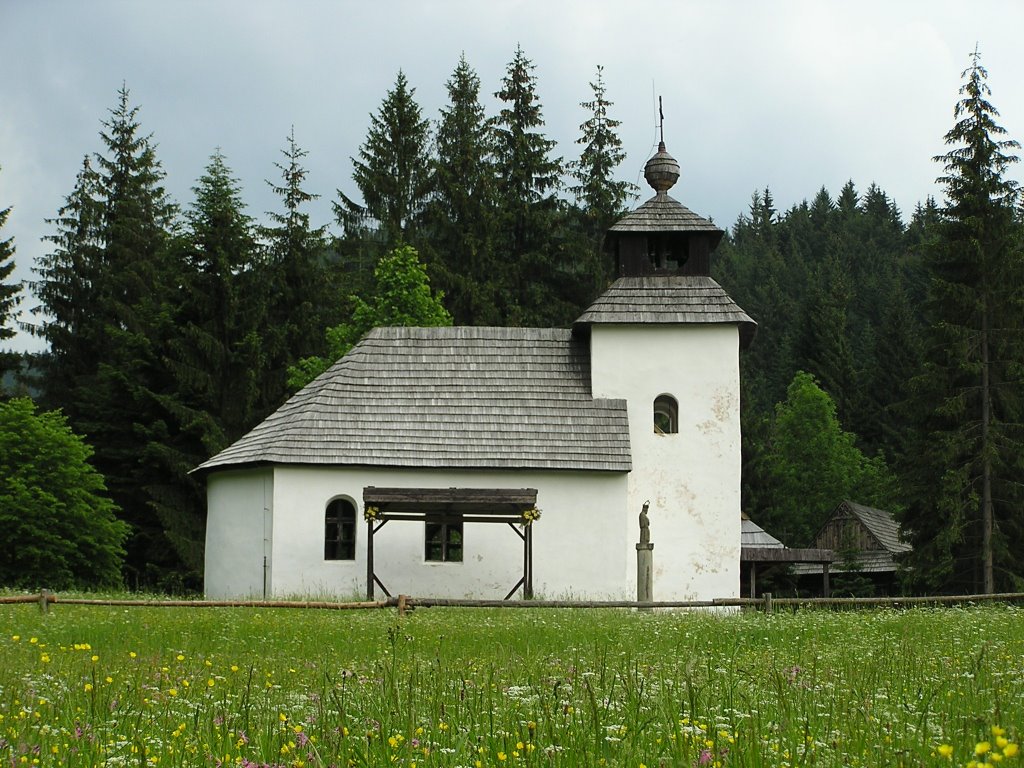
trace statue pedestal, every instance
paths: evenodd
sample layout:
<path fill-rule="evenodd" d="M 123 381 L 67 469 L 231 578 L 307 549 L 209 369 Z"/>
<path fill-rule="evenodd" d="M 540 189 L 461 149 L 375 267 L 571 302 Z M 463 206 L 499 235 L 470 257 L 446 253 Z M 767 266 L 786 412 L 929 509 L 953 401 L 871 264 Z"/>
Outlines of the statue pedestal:
<path fill-rule="evenodd" d="M 653 542 L 636 544 L 637 558 L 637 602 L 653 602 Z M 652 610 L 648 608 L 639 610 Z"/>

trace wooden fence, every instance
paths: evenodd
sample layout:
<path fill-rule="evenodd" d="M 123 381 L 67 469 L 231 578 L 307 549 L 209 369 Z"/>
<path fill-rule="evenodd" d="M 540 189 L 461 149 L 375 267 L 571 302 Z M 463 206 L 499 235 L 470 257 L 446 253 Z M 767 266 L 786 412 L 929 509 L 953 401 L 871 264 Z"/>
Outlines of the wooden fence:
<path fill-rule="evenodd" d="M 957 605 L 987 603 L 1024 603 L 1024 593 L 1014 593 L 876 598 L 774 598 L 770 592 L 760 598 L 726 598 L 707 601 L 660 601 L 642 602 L 626 600 L 502 600 L 419 598 L 403 595 L 376 601 L 343 602 L 299 600 L 236 600 L 116 599 L 65 597 L 44 590 L 37 594 L 0 596 L 0 604 L 38 604 L 41 612 L 45 613 L 55 604 L 131 607 L 245 608 L 290 608 L 332 610 L 356 610 L 394 608 L 402 615 L 416 608 L 444 607 L 483 608 L 575 608 L 616 608 L 646 610 L 662 609 L 748 608 L 771 613 L 778 608 L 854 608 L 877 607 L 903 608 L 919 606 Z"/>

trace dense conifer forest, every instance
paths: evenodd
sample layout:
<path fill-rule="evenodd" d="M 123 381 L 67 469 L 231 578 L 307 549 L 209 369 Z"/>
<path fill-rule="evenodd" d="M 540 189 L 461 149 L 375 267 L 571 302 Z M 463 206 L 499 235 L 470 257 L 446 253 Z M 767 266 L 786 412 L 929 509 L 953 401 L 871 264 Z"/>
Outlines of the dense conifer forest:
<path fill-rule="evenodd" d="M 488 85 L 501 106 L 493 116 L 482 107 L 480 78 L 463 57 L 447 82 L 448 102 L 435 117 L 424 113 L 405 74 L 399 71 L 352 157 L 361 201 L 336 192 L 334 222 L 312 222 L 306 208 L 322 191 L 307 188 L 307 153 L 289 134 L 276 161 L 277 210 L 260 222 L 248 212 L 227 151 L 214 150 L 188 201 L 169 200 L 156 144 L 126 86 L 120 90 L 61 207 L 49 221 L 49 253 L 35 265 L 31 331 L 47 343 L 41 355 L 1 355 L 8 424 L 44 418 L 19 399 L 31 394 L 41 411 L 60 409 L 70 430 L 87 444 L 120 524 L 104 526 L 103 552 L 124 548 L 123 565 L 111 558 L 84 583 L 185 591 L 201 587 L 205 489 L 188 471 L 238 438 L 351 347 L 366 330 L 378 324 L 568 326 L 615 277 L 602 233 L 647 192 L 620 180 L 625 159 L 612 100 L 598 66 L 581 107 L 587 112 L 575 147 L 557 147 L 545 134 L 535 67 L 517 47 L 501 81 Z M 760 325 L 754 343 L 741 355 L 744 513 L 791 546 L 807 546 L 836 503 L 847 499 L 894 512 L 914 547 L 904 587 L 911 592 L 987 592 L 1024 589 L 1024 560 L 1016 544 L 1024 534 L 1024 387 L 1024 211 L 1013 175 L 1017 144 L 1000 128 L 978 55 L 973 56 L 955 95 L 947 154 L 934 159 L 945 195 L 902 212 L 876 184 L 807 191 L 805 201 L 779 211 L 769 188 L 757 190 L 712 257 L 713 276 Z M 44 472 L 17 475 L 9 467 L 0 494 L 0 515 L 16 520 L 22 538 L 47 526 L 23 500 L 48 494 Z M 12 335 L 22 287 L 10 281 L 16 246 L 1 230 L 9 209 L 0 209 L 0 341 Z"/>

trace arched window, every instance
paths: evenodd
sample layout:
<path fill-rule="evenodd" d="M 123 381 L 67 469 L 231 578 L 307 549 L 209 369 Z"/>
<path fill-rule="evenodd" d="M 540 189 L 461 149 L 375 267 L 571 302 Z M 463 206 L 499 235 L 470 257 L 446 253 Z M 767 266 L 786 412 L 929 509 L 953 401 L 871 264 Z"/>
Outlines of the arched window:
<path fill-rule="evenodd" d="M 341 498 L 330 501 L 325 511 L 324 560 L 355 560 L 355 537 L 356 515 L 355 505 L 347 499 Z"/>
<path fill-rule="evenodd" d="M 674 397 L 667 395 L 661 395 L 654 400 L 653 417 L 654 432 L 657 434 L 674 434 L 678 432 L 678 404 Z"/>

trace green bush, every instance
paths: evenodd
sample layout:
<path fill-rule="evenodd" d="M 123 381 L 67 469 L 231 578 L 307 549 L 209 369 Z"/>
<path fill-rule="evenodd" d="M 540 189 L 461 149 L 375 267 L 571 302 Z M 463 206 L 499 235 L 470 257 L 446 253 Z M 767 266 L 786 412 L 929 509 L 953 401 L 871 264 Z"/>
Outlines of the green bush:
<path fill-rule="evenodd" d="M 104 478 L 88 462 L 93 450 L 69 428 L 63 415 L 58 411 L 38 413 L 32 400 L 22 398 L 0 403 L 0 547 L 5 554 L 0 560 L 0 584 L 13 587 L 63 589 L 70 587 L 101 587 L 119 585 L 127 526 L 116 517 L 116 506 L 107 497 Z"/>

